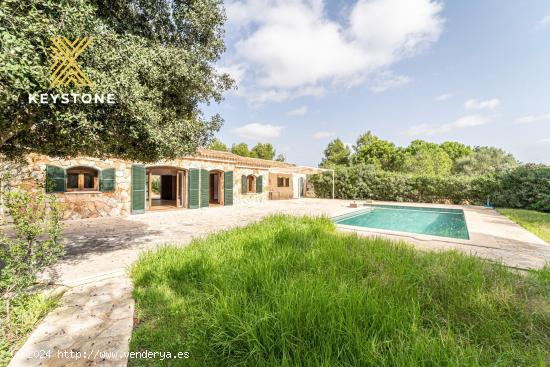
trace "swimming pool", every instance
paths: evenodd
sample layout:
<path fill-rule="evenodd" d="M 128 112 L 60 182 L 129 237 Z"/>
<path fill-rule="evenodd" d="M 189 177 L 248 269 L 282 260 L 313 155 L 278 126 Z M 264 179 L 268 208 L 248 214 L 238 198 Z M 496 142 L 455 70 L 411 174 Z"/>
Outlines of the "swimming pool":
<path fill-rule="evenodd" d="M 366 209 L 333 218 L 335 223 L 344 225 L 421 234 L 460 239 L 469 240 L 469 236 L 463 210 L 442 208 L 387 205 L 366 205 Z"/>

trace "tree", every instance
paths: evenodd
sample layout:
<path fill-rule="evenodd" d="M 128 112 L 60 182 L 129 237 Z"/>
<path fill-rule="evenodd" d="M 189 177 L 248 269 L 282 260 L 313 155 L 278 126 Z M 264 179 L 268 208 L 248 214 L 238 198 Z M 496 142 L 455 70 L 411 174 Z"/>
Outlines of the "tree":
<path fill-rule="evenodd" d="M 275 157 L 275 161 L 281 162 L 285 162 L 286 160 L 286 158 L 284 154 L 279 154 Z"/>
<path fill-rule="evenodd" d="M 363 164 L 372 165 L 378 168 L 388 171 L 392 171 L 396 170 L 399 162 L 397 149 L 393 143 L 385 140 L 376 139 L 367 144 L 360 145 L 353 157 L 353 162 L 356 164 Z"/>
<path fill-rule="evenodd" d="M 471 147 L 458 142 L 453 142 L 447 141 L 439 145 L 446 152 L 453 162 L 456 162 L 457 160 L 472 154 L 473 150 Z"/>
<path fill-rule="evenodd" d="M 347 165 L 350 163 L 350 159 L 351 151 L 349 147 L 344 144 L 340 138 L 336 138 L 328 144 L 326 149 L 324 151 L 324 156 L 320 164 L 321 167 L 328 167 L 336 165 Z"/>
<path fill-rule="evenodd" d="M 473 153 L 473 154 L 458 160 L 455 165 L 455 173 L 459 174 L 474 175 L 479 175 L 489 173 L 499 173 L 508 171 L 518 166 L 518 161 L 510 154 L 501 149 L 492 147 L 475 147 Z"/>
<path fill-rule="evenodd" d="M 233 144 L 231 148 L 231 153 L 241 156 L 246 157 L 250 157 L 250 153 L 249 148 L 247 144 L 243 142 L 242 142 L 238 144 Z"/>
<path fill-rule="evenodd" d="M 269 160 L 273 160 L 276 154 L 276 152 L 271 143 L 257 143 L 251 150 L 251 156 L 257 158 Z"/>
<path fill-rule="evenodd" d="M 77 155 L 110 156 L 145 161 L 176 157 L 193 152 L 197 147 L 206 145 L 223 122 L 218 114 L 206 119 L 198 106 L 222 99 L 222 93 L 233 86 L 233 82 L 228 75 L 219 73 L 214 65 L 224 50 L 223 29 L 225 18 L 221 0 L 144 0 L 140 1 L 120 0 L 109 1 L 105 0 L 3 0 L 0 5 L 0 155 L 16 157 L 32 152 L 64 157 Z M 94 83 L 93 94 L 113 93 L 116 97 L 116 104 L 86 104 L 82 103 L 54 104 L 28 103 L 28 93 L 90 93 L 90 89 L 71 86 L 50 88 L 50 55 L 51 38 L 63 35 L 71 39 L 91 35 L 95 39 L 78 58 L 77 63 Z"/>
<path fill-rule="evenodd" d="M 408 147 L 404 149 L 403 164 L 403 171 L 416 174 L 435 175 L 450 175 L 453 163 L 451 159 L 445 151 L 437 144 L 419 140 L 415 140 L 410 143 Z"/>
<path fill-rule="evenodd" d="M 367 133 L 361 134 L 358 138 L 356 142 L 356 145 L 353 146 L 354 151 L 357 152 L 359 151 L 361 147 L 369 145 L 373 143 L 374 142 L 379 140 L 380 139 L 376 136 L 369 130 Z"/>
<path fill-rule="evenodd" d="M 228 152 L 229 150 L 229 149 L 226 144 L 225 144 L 220 140 L 218 138 L 214 138 L 208 147 L 209 149 L 219 151 L 223 151 Z"/>

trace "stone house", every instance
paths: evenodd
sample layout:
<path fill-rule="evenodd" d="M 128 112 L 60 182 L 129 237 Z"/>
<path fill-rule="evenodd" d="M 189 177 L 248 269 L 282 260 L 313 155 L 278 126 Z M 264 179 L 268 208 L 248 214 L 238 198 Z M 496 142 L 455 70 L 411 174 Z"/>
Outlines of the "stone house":
<path fill-rule="evenodd" d="M 307 195 L 307 175 L 319 173 L 324 170 L 314 168 L 297 166 L 289 163 L 243 157 L 227 152 L 199 149 L 196 154 L 178 159 L 160 161 L 153 164 L 143 164 L 120 159 L 103 159 L 84 157 L 62 159 L 33 154 L 29 155 L 25 164 L 11 173 L 17 185 L 33 186 L 55 195 L 64 205 L 64 219 L 74 219 L 115 216 L 123 216 L 157 210 L 182 209 L 190 209 L 283 199 L 299 198 Z"/>

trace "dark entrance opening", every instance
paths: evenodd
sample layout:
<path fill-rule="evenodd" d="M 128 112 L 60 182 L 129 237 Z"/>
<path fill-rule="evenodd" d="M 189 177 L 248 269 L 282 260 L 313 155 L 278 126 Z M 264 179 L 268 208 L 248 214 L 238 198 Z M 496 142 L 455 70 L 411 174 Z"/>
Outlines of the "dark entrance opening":
<path fill-rule="evenodd" d="M 214 205 L 223 205 L 223 172 L 219 171 L 210 171 L 209 176 L 209 204 Z"/>
<path fill-rule="evenodd" d="M 186 171 L 180 169 L 169 167 L 151 167 L 147 169 L 147 201 L 149 210 L 156 210 L 185 207 L 186 203 Z"/>

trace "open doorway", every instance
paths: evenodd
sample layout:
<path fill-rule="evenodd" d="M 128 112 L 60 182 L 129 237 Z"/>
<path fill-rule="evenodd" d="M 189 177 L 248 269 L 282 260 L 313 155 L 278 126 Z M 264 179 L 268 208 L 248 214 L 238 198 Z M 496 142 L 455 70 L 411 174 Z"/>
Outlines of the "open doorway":
<path fill-rule="evenodd" d="M 186 171 L 177 168 L 169 167 L 151 167 L 147 169 L 147 206 L 148 210 L 155 210 L 172 209 L 186 207 L 187 203 L 186 190 Z"/>
<path fill-rule="evenodd" d="M 223 191 L 224 185 L 224 175 L 222 171 L 215 170 L 209 172 L 209 203 L 211 206 L 218 205 L 224 205 L 224 195 Z"/>

